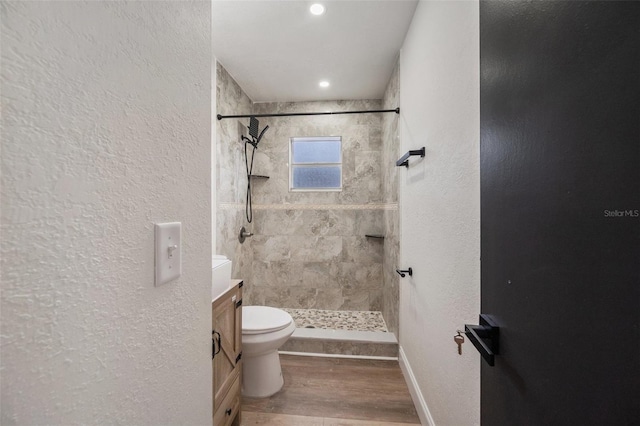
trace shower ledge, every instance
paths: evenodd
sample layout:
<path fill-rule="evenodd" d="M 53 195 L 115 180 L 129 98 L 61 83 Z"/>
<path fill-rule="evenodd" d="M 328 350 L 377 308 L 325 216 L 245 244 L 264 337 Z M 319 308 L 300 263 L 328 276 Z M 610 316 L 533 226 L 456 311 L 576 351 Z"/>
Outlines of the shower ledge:
<path fill-rule="evenodd" d="M 339 356 L 390 359 L 398 359 L 398 343 L 395 334 L 390 332 L 341 330 L 297 328 L 289 340 L 280 348 L 280 352 L 296 354 L 306 354 L 316 356 Z"/>
<path fill-rule="evenodd" d="M 365 331 L 347 330 L 315 329 L 307 328 L 297 328 L 293 333 L 292 338 L 296 338 L 308 340 L 337 341 L 348 341 L 364 343 L 378 343 L 397 344 L 398 342 L 394 333 L 388 332 Z"/>

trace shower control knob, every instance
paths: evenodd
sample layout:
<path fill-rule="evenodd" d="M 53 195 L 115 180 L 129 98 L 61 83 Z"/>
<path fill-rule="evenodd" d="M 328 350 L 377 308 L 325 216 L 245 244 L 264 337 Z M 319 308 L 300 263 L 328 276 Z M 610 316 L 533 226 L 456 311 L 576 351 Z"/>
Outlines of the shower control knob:
<path fill-rule="evenodd" d="M 244 242 L 247 237 L 249 237 L 253 236 L 253 233 L 246 231 L 245 227 L 243 226 L 240 231 L 239 238 L 239 242 L 242 243 Z"/>

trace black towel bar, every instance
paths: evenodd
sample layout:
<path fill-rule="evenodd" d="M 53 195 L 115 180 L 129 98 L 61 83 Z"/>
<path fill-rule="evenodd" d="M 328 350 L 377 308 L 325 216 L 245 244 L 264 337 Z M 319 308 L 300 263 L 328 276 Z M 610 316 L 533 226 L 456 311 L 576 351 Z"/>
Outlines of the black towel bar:
<path fill-rule="evenodd" d="M 396 272 L 403 278 L 405 277 L 408 272 L 409 277 L 410 276 L 412 276 L 413 272 L 411 267 L 410 267 L 406 270 L 404 270 L 396 269 Z"/>
<path fill-rule="evenodd" d="M 408 158 L 411 156 L 415 156 L 419 155 L 421 157 L 425 157 L 425 147 L 420 148 L 422 149 L 416 150 L 411 150 L 406 153 L 396 162 L 396 166 L 404 166 L 408 168 L 409 167 L 409 163 Z"/>

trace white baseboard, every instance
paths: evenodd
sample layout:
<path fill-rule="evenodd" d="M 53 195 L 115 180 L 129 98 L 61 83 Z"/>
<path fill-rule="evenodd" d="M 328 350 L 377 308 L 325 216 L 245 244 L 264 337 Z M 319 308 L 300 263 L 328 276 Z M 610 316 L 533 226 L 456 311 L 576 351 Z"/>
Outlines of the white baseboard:
<path fill-rule="evenodd" d="M 402 346 L 399 346 L 399 364 L 405 378 L 411 396 L 417 411 L 418 416 L 423 426 L 435 426 L 435 423 L 422 394 L 407 358 L 403 350 Z"/>

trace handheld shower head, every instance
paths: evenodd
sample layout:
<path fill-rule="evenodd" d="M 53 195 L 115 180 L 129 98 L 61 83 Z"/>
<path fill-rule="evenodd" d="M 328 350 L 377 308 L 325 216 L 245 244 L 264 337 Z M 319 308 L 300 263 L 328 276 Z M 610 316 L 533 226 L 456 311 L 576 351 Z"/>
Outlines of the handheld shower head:
<path fill-rule="evenodd" d="M 247 191 L 245 211 L 247 222 L 252 223 L 252 208 L 251 179 L 256 149 L 258 144 L 261 140 L 269 126 L 267 125 L 258 135 L 259 125 L 258 121 L 254 116 L 250 116 L 250 123 L 248 127 L 249 131 L 249 138 L 242 133 L 241 138 L 244 142 L 245 163 L 247 175 Z M 251 159 L 249 162 L 249 156 L 247 143 L 253 147 L 251 155 Z"/>
<path fill-rule="evenodd" d="M 255 142 L 256 147 L 258 143 L 259 143 L 266 131 L 269 127 L 268 124 L 261 132 L 256 141 Z"/>

